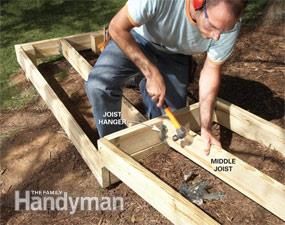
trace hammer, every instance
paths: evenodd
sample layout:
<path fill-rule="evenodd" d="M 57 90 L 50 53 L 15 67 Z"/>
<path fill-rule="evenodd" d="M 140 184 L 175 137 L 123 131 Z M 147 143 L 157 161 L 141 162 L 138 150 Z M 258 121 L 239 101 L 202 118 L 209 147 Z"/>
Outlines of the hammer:
<path fill-rule="evenodd" d="M 173 141 L 177 141 L 179 139 L 183 139 L 186 135 L 186 129 L 183 127 L 181 125 L 176 118 L 173 113 L 169 106 L 164 102 L 163 107 L 162 107 L 165 113 L 173 125 L 176 129 L 176 133 L 172 138 Z"/>

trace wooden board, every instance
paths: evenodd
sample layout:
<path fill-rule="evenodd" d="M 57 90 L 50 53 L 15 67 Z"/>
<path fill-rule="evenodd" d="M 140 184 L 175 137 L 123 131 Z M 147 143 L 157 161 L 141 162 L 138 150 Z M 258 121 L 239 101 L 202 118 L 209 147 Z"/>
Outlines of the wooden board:
<path fill-rule="evenodd" d="M 206 156 L 203 151 L 203 142 L 200 136 L 194 132 L 190 131 L 193 135 L 193 143 L 188 146 L 182 147 L 180 142 L 172 142 L 172 136 L 175 132 L 175 129 L 167 118 L 161 117 L 145 122 L 146 126 L 143 124 L 137 125 L 131 128 L 111 134 L 105 137 L 109 140 L 122 151 L 131 152 L 133 147 L 136 149 L 143 145 L 148 146 L 159 141 L 159 140 L 155 133 L 147 126 L 159 125 L 163 124 L 167 127 L 168 133 L 167 144 L 208 171 L 239 191 L 271 212 L 280 218 L 285 219 L 284 211 L 285 205 L 285 186 L 246 163 L 230 153 L 222 149 L 212 147 L 210 156 Z M 214 169 L 215 165 L 211 165 L 211 159 L 215 158 L 235 160 L 235 164 L 233 168 L 232 172 L 215 172 Z M 192 111 L 182 111 L 178 117 L 182 118 L 191 122 L 197 120 L 197 111 L 198 103 L 192 108 L 194 115 L 192 115 Z M 140 141 L 144 136 L 146 141 Z"/>
<path fill-rule="evenodd" d="M 197 224 L 195 225 L 219 224 L 214 220 L 196 206 L 190 202 L 168 185 L 162 181 L 148 170 L 109 141 L 103 138 L 98 141 L 98 147 L 105 165 L 108 169 L 157 210 L 160 212 L 173 223 L 177 225 L 186 225 Z"/>
<path fill-rule="evenodd" d="M 141 196 L 171 221 L 175 224 L 218 224 L 215 221 L 146 169 L 135 160 L 149 156 L 152 152 L 165 150 L 166 143 L 177 151 L 193 161 L 241 192 L 280 218 L 285 220 L 285 186 L 224 150 L 214 147 L 208 157 L 202 152 L 203 142 L 200 136 L 193 132 L 199 130 L 200 125 L 199 110 L 199 103 L 176 112 L 179 121 L 183 124 L 189 123 L 190 132 L 193 136 L 191 145 L 182 147 L 181 141 L 175 142 L 171 138 L 175 131 L 167 118 L 161 117 L 145 122 L 107 136 L 98 142 L 99 152 L 94 146 L 75 119 L 58 97 L 53 89 L 38 70 L 36 64 L 38 58 L 58 55 L 62 53 L 80 75 L 86 80 L 92 67 L 80 54 L 78 50 L 91 49 L 98 53 L 97 43 L 103 40 L 103 32 L 93 32 L 61 38 L 57 38 L 15 46 L 18 62 L 24 70 L 28 79 L 32 82 L 55 116 L 91 170 L 102 187 L 106 187 L 120 179 Z M 276 149 L 285 157 L 285 133 L 283 129 L 244 110 L 221 99 L 218 99 L 213 119 L 220 124 L 245 137 L 263 144 L 272 149 Z M 146 120 L 127 99 L 123 98 L 122 105 L 122 114 L 127 120 L 141 122 Z M 235 160 L 235 164 L 231 172 L 215 172 L 210 159 L 221 158 Z M 159 126 L 164 124 L 168 131 L 166 140 L 162 143 L 159 133 L 152 129 L 154 125 Z M 117 177 L 112 175 L 109 170 L 114 173 Z"/>
<path fill-rule="evenodd" d="M 175 142 L 171 138 L 174 133 L 175 135 L 175 130 L 168 120 L 164 122 L 169 131 L 169 136 L 166 140 L 170 147 L 171 147 L 208 171 L 239 191 L 271 212 L 285 221 L 285 186 L 257 169 L 251 166 L 232 154 L 220 148 L 212 146 L 211 151 L 209 156 L 206 156 L 203 150 L 204 143 L 200 135 L 199 135 L 194 132 L 190 132 L 193 136 L 193 142 L 189 145 L 181 147 L 181 141 Z M 235 164 L 234 164 L 231 172 L 220 171 L 222 172 L 214 171 L 216 164 L 211 164 L 211 159 L 222 159 L 235 160 Z"/>
<path fill-rule="evenodd" d="M 19 63 L 24 70 L 28 78 L 33 84 L 37 91 L 41 96 L 55 116 L 67 135 L 74 145 L 96 178 L 101 186 L 105 186 L 103 176 L 107 171 L 103 169 L 102 163 L 97 150 L 91 141 L 84 132 L 72 115 L 65 106 L 63 102 L 59 98 L 33 63 L 22 48 L 17 48 L 17 58 L 19 59 Z"/>
<path fill-rule="evenodd" d="M 80 54 L 67 40 L 63 39 L 55 39 L 60 45 L 61 52 L 64 56 L 74 68 L 81 76 L 85 80 L 87 80 L 89 72 L 91 71 L 92 67 Z M 48 84 L 38 70 L 32 61 L 33 65 L 29 64 L 30 57 L 36 60 L 36 52 L 31 45 L 25 45 L 26 49 L 29 49 L 29 54 L 32 56 L 27 56 L 24 50 L 18 45 L 16 48 L 17 56 L 19 62 L 23 69 L 25 70 L 27 78 L 36 73 L 38 74 L 40 80 L 43 79 L 48 86 Z M 123 96 L 122 105 L 122 118 L 128 121 L 142 122 L 147 119 Z M 96 155 L 94 160 L 93 157 L 88 157 L 90 162 L 86 164 L 98 164 L 100 168 L 96 168 L 94 172 L 102 170 L 96 177 L 102 187 L 106 187 L 114 183 L 120 181 L 107 171 L 100 163 L 96 162 Z M 147 146 L 135 150 L 138 150 L 128 153 L 138 160 L 144 158 L 148 156 L 154 152 L 163 151 L 167 148 L 161 142 L 158 143 L 151 143 Z M 63 111 L 62 115 L 56 117 L 64 129 L 66 128 L 62 125 L 65 121 L 61 121 L 68 117 L 66 117 L 64 112 L 68 111 L 67 109 Z M 45 94 L 46 98 L 43 99 L 48 103 L 53 100 L 60 101 L 60 99 L 56 96 L 46 96 L 49 94 Z M 90 146 L 93 151 L 97 150 L 91 142 L 86 146 Z M 40 82 L 34 79 L 32 82 L 37 89 L 36 85 Z M 26 70 L 32 66 L 33 68 L 32 73 L 28 70 Z M 52 92 L 52 87 L 49 86 L 48 92 Z M 53 113 L 55 109 L 54 109 L 48 104 Z M 82 146 L 74 145 L 78 148 L 82 148 Z M 39 42 L 38 44 L 45 44 L 45 42 Z M 67 135 L 71 130 L 66 130 Z M 79 132 L 77 128 L 73 132 Z M 42 97 L 43 93 L 39 92 Z M 132 123 L 127 124 L 132 126 Z M 25 65 L 28 63 L 30 66 Z M 155 147 L 151 147 L 156 144 Z M 23 57 L 23 52 L 25 54 Z M 51 97 L 51 100 L 48 99 Z"/>
<path fill-rule="evenodd" d="M 15 45 L 16 49 L 20 47 L 30 56 L 31 47 L 33 47 L 36 52 L 35 58 L 42 58 L 47 57 L 56 56 L 61 54 L 60 49 L 60 40 L 64 39 L 70 42 L 78 51 L 82 50 L 91 49 L 91 38 L 95 37 L 99 40 L 103 40 L 103 32 L 101 31 L 99 32 L 92 32 L 74 35 L 58 38 L 49 39 L 45 40 L 32 42 L 28 43 Z"/>
<path fill-rule="evenodd" d="M 80 54 L 76 49 L 72 47 L 72 45 L 65 40 L 60 40 L 62 52 L 63 55 L 73 67 L 81 76 L 84 80 L 87 80 L 92 67 Z M 122 118 L 126 120 L 127 121 L 131 121 L 127 124 L 130 126 L 134 124 L 139 123 L 146 121 L 146 118 L 127 100 L 123 95 L 122 102 Z M 154 142 L 150 139 L 150 144 L 147 145 L 143 144 L 143 146 L 139 148 L 132 148 L 132 153 L 131 151 L 127 152 L 130 154 L 138 152 L 136 151 L 141 151 L 146 149 L 153 145 L 161 143 L 161 142 L 158 137 L 158 141 Z M 133 146 L 128 140 L 128 146 Z M 132 123 L 132 122 L 136 122 L 137 123 Z M 150 130 L 152 129 L 147 129 Z M 140 142 L 143 143 L 145 142 Z"/>
<path fill-rule="evenodd" d="M 216 122 L 224 126 L 242 136 L 248 139 L 256 141 L 262 144 L 271 149 L 278 150 L 285 158 L 285 130 L 280 127 L 265 120 L 245 110 L 222 99 L 218 99 L 216 106 Z"/>
<path fill-rule="evenodd" d="M 85 81 L 87 80 L 92 67 L 86 59 L 82 57 L 78 51 L 77 51 L 67 40 L 63 39 L 58 41 L 60 41 L 61 50 L 63 55 L 67 60 L 79 74 Z M 123 95 L 122 106 L 122 118 L 126 120 L 127 121 L 136 121 L 137 123 L 145 121 L 147 119 L 126 99 Z M 128 125 L 132 125 L 130 122 Z"/>

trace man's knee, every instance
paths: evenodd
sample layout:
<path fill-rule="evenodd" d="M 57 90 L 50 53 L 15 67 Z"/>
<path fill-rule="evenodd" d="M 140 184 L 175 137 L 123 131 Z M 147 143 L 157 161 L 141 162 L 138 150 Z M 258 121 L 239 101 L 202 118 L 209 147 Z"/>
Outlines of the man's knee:
<path fill-rule="evenodd" d="M 101 71 L 96 70 L 96 67 L 90 72 L 89 77 L 86 83 L 86 90 L 89 100 L 94 101 L 101 101 L 104 99 L 105 101 L 117 99 L 118 100 L 120 99 L 122 95 L 122 91 L 121 87 L 120 82 L 115 82 L 112 78 L 112 74 L 106 73 L 104 73 Z"/>
<path fill-rule="evenodd" d="M 86 87 L 87 94 L 89 98 L 93 98 L 95 96 L 99 96 L 101 92 L 105 89 L 105 86 L 107 86 L 107 83 L 104 84 L 103 79 L 101 79 L 102 74 L 98 73 L 96 69 L 94 68 L 93 68 L 90 73 L 87 80 L 85 85 Z"/>

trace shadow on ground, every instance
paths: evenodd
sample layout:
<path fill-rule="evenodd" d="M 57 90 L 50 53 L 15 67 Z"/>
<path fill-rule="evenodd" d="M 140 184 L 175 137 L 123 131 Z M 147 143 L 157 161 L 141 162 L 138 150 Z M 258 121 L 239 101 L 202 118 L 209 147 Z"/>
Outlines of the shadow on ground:
<path fill-rule="evenodd" d="M 284 116 L 285 110 L 284 106 L 285 102 L 282 98 L 278 97 L 270 88 L 259 82 L 251 80 L 246 80 L 238 77 L 234 77 L 227 75 L 223 75 L 220 89 L 219 96 L 220 97 L 232 103 L 237 105 L 246 110 L 262 118 L 267 120 L 280 119 Z"/>

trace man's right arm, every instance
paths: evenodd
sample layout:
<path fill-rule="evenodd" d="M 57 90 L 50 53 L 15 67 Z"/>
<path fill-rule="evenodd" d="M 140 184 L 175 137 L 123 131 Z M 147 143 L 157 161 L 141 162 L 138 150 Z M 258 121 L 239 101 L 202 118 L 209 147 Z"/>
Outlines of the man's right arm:
<path fill-rule="evenodd" d="M 128 16 L 128 9 L 126 4 L 114 17 L 111 21 L 109 27 L 109 33 L 112 38 L 126 55 L 140 70 L 146 78 L 147 82 L 147 91 L 154 101 L 158 101 L 157 107 L 161 107 L 165 97 L 166 90 L 164 81 L 162 76 L 158 69 L 144 54 L 130 33 L 131 29 L 135 26 L 139 26 L 139 24 L 133 24 L 133 21 L 130 20 Z"/>

